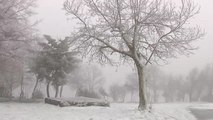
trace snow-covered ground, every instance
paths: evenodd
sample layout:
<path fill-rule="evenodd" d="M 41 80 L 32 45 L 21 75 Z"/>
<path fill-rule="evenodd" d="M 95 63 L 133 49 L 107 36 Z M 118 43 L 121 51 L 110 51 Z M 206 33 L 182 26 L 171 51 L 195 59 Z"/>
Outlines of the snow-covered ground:
<path fill-rule="evenodd" d="M 59 107 L 47 104 L 41 103 L 0 103 L 0 120 L 196 120 L 187 108 L 189 106 L 185 104 L 159 104 L 153 105 L 151 113 L 149 112 L 139 112 L 137 109 L 137 104 L 132 104 L 112 103 L 110 107 Z"/>

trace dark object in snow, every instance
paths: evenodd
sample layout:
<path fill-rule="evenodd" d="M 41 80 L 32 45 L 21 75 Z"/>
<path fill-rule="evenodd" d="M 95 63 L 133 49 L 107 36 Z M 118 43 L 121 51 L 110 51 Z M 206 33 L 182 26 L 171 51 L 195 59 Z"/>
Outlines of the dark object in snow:
<path fill-rule="evenodd" d="M 110 106 L 109 102 L 104 101 L 102 100 L 90 98 L 84 97 L 78 97 L 74 98 L 45 98 L 45 103 L 46 103 L 62 107 L 71 106 L 85 107 L 86 106 L 99 106 L 108 107 Z"/>
<path fill-rule="evenodd" d="M 190 108 L 191 111 L 194 116 L 199 120 L 209 120 L 213 119 L 213 113 L 212 115 L 213 111 L 212 109 L 201 109 L 197 108 L 199 109 L 194 108 Z"/>

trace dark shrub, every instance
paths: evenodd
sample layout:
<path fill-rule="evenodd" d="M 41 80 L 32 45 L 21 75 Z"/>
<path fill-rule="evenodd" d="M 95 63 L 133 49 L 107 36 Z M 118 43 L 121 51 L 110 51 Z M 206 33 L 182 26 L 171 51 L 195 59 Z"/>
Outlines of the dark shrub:
<path fill-rule="evenodd" d="M 43 99 L 44 98 L 44 94 L 39 90 L 36 90 L 33 95 L 32 98 L 35 99 Z"/>
<path fill-rule="evenodd" d="M 8 89 L 5 88 L 7 87 L 1 86 L 0 87 L 0 97 L 9 97 L 10 95 Z"/>
<path fill-rule="evenodd" d="M 97 92 L 93 91 L 90 91 L 86 89 L 78 89 L 77 96 L 82 97 L 96 98 L 98 98 L 99 100 L 100 97 Z"/>

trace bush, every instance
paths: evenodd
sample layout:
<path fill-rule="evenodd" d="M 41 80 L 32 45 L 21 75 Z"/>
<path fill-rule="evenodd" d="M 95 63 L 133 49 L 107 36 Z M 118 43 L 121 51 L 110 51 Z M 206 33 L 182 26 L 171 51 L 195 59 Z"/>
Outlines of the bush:
<path fill-rule="evenodd" d="M 95 98 L 99 99 L 101 97 L 98 95 L 99 94 L 94 91 L 90 91 L 86 89 L 78 89 L 77 96 L 81 97 L 79 96 L 84 97 Z"/>
<path fill-rule="evenodd" d="M 43 99 L 44 98 L 44 94 L 39 90 L 36 90 L 33 94 L 32 98 L 35 99 Z"/>
<path fill-rule="evenodd" d="M 10 95 L 8 89 L 5 88 L 7 87 L 1 86 L 0 89 L 0 97 L 8 97 L 6 98 L 10 97 Z"/>
<path fill-rule="evenodd" d="M 207 94 L 209 95 L 204 96 L 202 99 L 202 101 L 207 102 L 213 102 L 213 95 Z"/>

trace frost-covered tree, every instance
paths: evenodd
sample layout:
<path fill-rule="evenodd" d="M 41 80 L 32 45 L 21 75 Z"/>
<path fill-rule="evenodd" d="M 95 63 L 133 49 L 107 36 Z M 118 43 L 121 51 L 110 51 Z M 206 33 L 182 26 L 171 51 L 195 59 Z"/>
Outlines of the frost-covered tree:
<path fill-rule="evenodd" d="M 14 63 L 21 65 L 19 66 L 15 66 L 18 68 L 12 68 L 15 69 L 19 69 L 18 74 L 23 77 L 14 78 L 10 78 L 15 75 L 17 71 L 14 73 L 10 72 L 5 69 L 0 73 L 5 75 L 3 76 L 8 76 L 4 79 L 6 83 L 11 83 L 10 91 L 12 90 L 13 86 L 11 81 L 17 81 L 14 83 L 17 84 L 16 82 L 19 82 L 19 86 L 21 86 L 21 93 L 20 98 L 22 98 L 23 94 L 24 74 L 25 68 L 24 68 L 28 49 L 32 49 L 31 43 L 36 40 L 36 38 L 34 34 L 35 32 L 34 26 L 35 26 L 37 22 L 33 22 L 29 19 L 34 15 L 34 10 L 36 1 L 34 0 L 0 0 L 0 60 L 1 64 L 9 63 L 12 62 L 12 64 L 8 64 L 7 68 L 12 67 L 14 67 Z"/>
<path fill-rule="evenodd" d="M 145 97 L 145 84 L 143 71 L 145 66 L 150 63 L 157 63 L 162 60 L 164 61 L 168 58 L 175 57 L 179 54 L 183 54 L 187 55 L 191 53 L 191 50 L 195 49 L 191 44 L 192 42 L 201 38 L 203 34 L 199 27 L 192 27 L 189 23 L 191 19 L 199 12 L 199 7 L 189 0 L 180 0 L 178 5 L 176 5 L 170 1 L 164 0 L 67 0 L 64 4 L 64 8 L 68 15 L 71 15 L 79 21 L 79 31 L 75 35 L 75 39 L 79 45 L 79 50 L 85 50 L 84 55 L 90 55 L 91 59 L 96 59 L 103 63 L 109 62 L 109 63 L 113 64 L 114 56 L 120 56 L 120 61 L 124 62 L 131 61 L 135 65 L 138 74 L 139 88 L 139 110 L 143 110 L 147 108 L 147 101 Z"/>
<path fill-rule="evenodd" d="M 33 23 L 29 20 L 34 14 L 33 9 L 35 6 L 35 0 L 0 0 L 0 57 L 4 57 L 6 59 L 10 58 L 14 59 L 21 58 L 19 57 L 24 55 L 20 55 L 19 50 L 24 47 L 25 48 L 31 45 L 29 43 L 35 40 L 34 31 L 35 33 L 34 25 L 37 23 Z"/>

